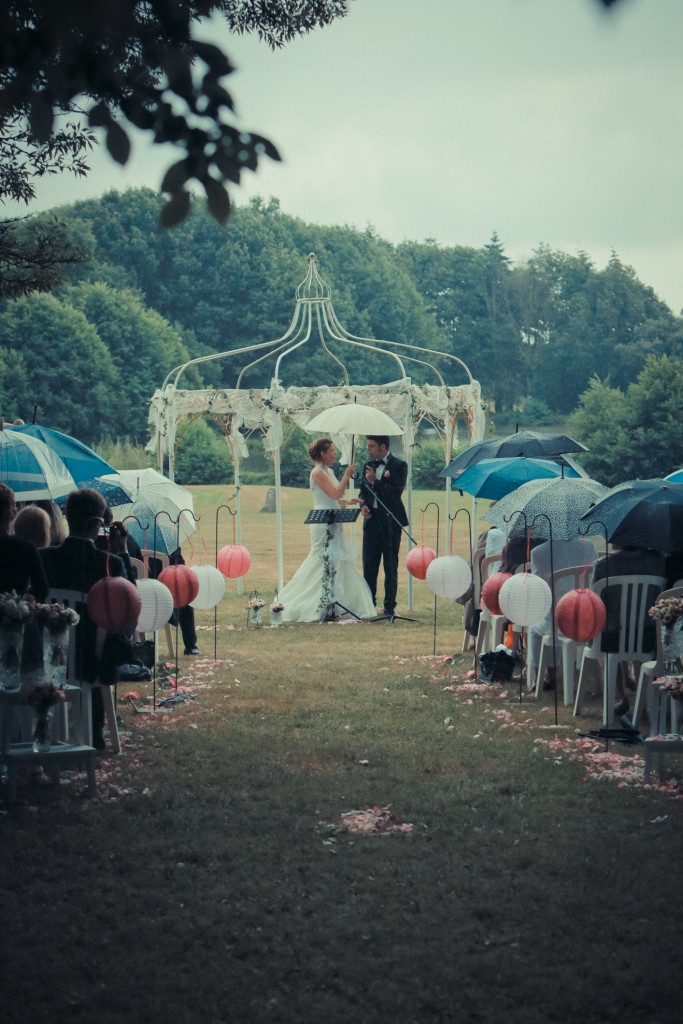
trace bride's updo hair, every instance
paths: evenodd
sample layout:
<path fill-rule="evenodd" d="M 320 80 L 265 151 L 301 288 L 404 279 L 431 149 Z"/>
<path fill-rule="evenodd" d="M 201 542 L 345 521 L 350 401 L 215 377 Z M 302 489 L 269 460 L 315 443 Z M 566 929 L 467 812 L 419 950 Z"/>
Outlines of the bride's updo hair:
<path fill-rule="evenodd" d="M 309 455 L 313 462 L 317 463 L 322 461 L 322 455 L 329 449 L 333 442 L 328 438 L 319 438 L 310 444 L 307 449 Z"/>

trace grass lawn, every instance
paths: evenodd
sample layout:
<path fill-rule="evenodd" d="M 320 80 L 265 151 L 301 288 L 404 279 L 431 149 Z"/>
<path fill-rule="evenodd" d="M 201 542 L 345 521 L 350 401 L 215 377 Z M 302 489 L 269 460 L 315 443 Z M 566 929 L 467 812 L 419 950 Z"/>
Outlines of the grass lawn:
<path fill-rule="evenodd" d="M 537 703 L 514 687 L 476 686 L 464 678 L 472 658 L 461 656 L 461 609 L 448 601 L 435 602 L 423 583 L 414 583 L 414 623 L 297 624 L 257 630 L 246 626 L 248 593 L 256 588 L 269 600 L 275 585 L 275 516 L 260 513 L 266 487 L 243 488 L 244 542 L 254 558 L 241 595 L 232 580 L 217 614 L 217 661 L 213 660 L 214 614 L 199 615 L 201 659 L 180 659 L 180 685 L 195 697 L 162 712 L 140 715 L 118 687 L 125 745 L 121 756 L 100 758 L 97 799 L 82 798 L 84 780 L 67 776 L 57 794 L 48 784 L 21 777 L 19 805 L 2 817 L 4 1021 L 211 1024 L 386 1022 L 555 1022 L 680 1024 L 682 982 L 673 956 L 681 937 L 682 761 L 671 758 L 666 779 L 644 788 L 639 748 L 595 745 L 575 732 L 599 726 L 600 703 L 590 701 L 581 720 L 560 706 L 558 725 L 549 694 Z M 307 551 L 307 492 L 284 491 L 287 579 Z M 214 488 L 196 488 L 202 535 L 183 550 L 189 562 L 214 561 L 215 505 L 231 496 Z M 344 813 L 385 808 L 389 827 L 367 835 L 344 828 Z M 412 534 L 422 541 L 419 509 L 436 495 L 416 494 Z M 219 519 L 219 545 L 232 540 L 232 524 Z M 407 580 L 401 573 L 398 608 L 406 612 Z M 434 546 L 433 526 L 424 523 L 424 542 Z M 135 686 L 141 707 L 152 686 Z M 174 696 L 158 684 L 157 697 Z"/>

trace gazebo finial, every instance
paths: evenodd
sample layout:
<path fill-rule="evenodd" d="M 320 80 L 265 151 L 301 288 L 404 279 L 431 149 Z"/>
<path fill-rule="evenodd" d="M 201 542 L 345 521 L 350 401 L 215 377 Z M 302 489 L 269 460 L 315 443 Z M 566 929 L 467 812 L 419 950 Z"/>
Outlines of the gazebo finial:
<path fill-rule="evenodd" d="M 307 257 L 308 265 L 307 273 L 305 278 L 298 287 L 296 291 L 296 297 L 297 301 L 322 301 L 331 299 L 331 290 L 327 283 L 321 278 L 318 270 L 317 259 L 314 253 L 310 252 Z"/>

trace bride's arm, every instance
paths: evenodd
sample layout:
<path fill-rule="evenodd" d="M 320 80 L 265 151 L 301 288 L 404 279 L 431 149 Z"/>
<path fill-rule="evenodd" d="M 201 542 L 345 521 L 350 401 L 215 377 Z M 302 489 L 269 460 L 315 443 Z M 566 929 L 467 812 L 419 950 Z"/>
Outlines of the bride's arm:
<path fill-rule="evenodd" d="M 317 468 L 313 471 L 312 478 L 318 487 L 329 497 L 335 499 L 340 499 L 346 488 L 348 481 L 355 471 L 355 466 L 352 464 L 347 467 L 340 482 L 335 483 L 322 467 Z"/>

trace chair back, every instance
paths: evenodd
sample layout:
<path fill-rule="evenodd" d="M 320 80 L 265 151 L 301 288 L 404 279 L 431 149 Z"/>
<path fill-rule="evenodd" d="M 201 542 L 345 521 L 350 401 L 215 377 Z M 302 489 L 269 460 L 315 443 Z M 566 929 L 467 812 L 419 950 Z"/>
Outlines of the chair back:
<path fill-rule="evenodd" d="M 81 591 L 62 588 L 50 588 L 48 600 L 57 602 L 64 607 L 75 609 L 83 621 L 83 615 L 87 616 L 87 594 Z M 80 686 L 82 674 L 78 662 L 77 639 L 80 624 L 69 627 L 69 642 L 67 664 L 66 682 L 70 685 Z M 101 657 L 106 635 L 106 630 L 96 626 L 96 639 L 95 652 L 97 659 Z"/>
<path fill-rule="evenodd" d="M 652 622 L 647 612 L 667 584 L 664 577 L 644 575 L 626 575 L 600 579 L 592 584 L 592 590 L 601 597 L 607 608 L 607 625 L 602 637 L 610 640 L 609 653 L 615 653 L 619 660 L 633 660 L 642 661 L 642 655 L 654 649 L 654 643 L 646 647 L 644 643 L 644 630 Z M 609 587 L 609 594 L 604 593 Z M 615 630 L 614 623 L 618 624 Z"/>
<path fill-rule="evenodd" d="M 161 571 L 169 566 L 170 562 L 168 555 L 163 552 L 144 548 L 141 553 L 143 558 L 143 574 L 138 578 L 145 579 L 150 578 L 150 560 L 157 560 L 160 564 L 159 571 L 151 574 L 153 578 L 157 577 Z"/>
<path fill-rule="evenodd" d="M 583 581 L 589 579 L 591 568 L 581 564 L 580 566 L 573 566 L 555 570 L 552 575 L 550 581 L 550 585 L 555 607 L 560 599 L 572 590 L 578 589 L 586 585 Z"/>
<path fill-rule="evenodd" d="M 138 580 L 147 578 L 147 567 L 143 561 L 135 557 L 129 556 L 130 565 L 135 569 Z"/>
<path fill-rule="evenodd" d="M 481 566 L 485 553 L 485 547 L 480 547 L 474 550 L 472 557 L 472 571 L 473 593 L 472 598 L 475 609 L 479 607 L 482 583 Z"/>
<path fill-rule="evenodd" d="M 480 564 L 480 585 L 483 586 L 483 583 L 500 568 L 501 562 L 501 557 L 500 553 L 482 557 Z"/>

